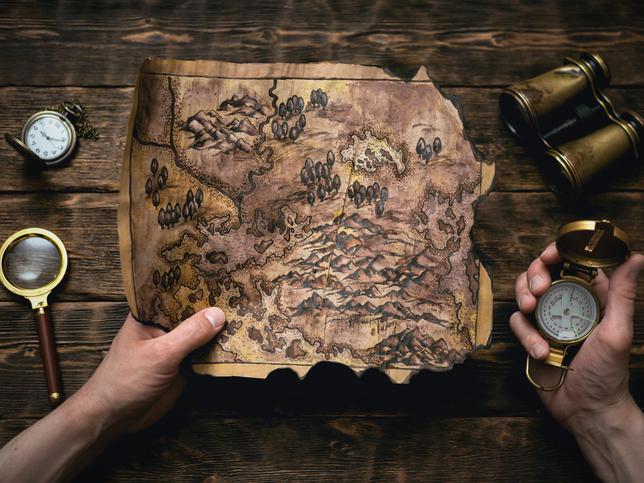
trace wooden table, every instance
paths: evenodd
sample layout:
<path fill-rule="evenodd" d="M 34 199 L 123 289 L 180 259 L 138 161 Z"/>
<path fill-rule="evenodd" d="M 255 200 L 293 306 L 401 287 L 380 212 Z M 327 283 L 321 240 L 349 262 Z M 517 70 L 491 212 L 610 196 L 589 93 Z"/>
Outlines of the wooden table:
<path fill-rule="evenodd" d="M 372 370 L 360 378 L 344 367 L 320 363 L 303 382 L 287 371 L 274 372 L 267 380 L 195 378 L 171 413 L 149 431 L 120 440 L 82 475 L 91 481 L 300 480 L 410 479 L 543 481 L 549 479 L 580 481 L 593 477 L 571 438 L 548 417 L 523 375 L 523 353 L 506 325 L 514 308 L 513 280 L 554 236 L 559 224 L 580 216 L 608 217 L 630 232 L 636 250 L 644 249 L 644 169 L 620 178 L 583 208 L 564 208 L 547 189 L 533 161 L 502 126 L 496 104 L 501 87 L 557 66 L 563 57 L 586 48 L 604 55 L 614 74 L 609 94 L 620 107 L 644 111 L 644 86 L 641 67 L 644 56 L 644 19 L 640 2 L 516 2 L 505 6 L 495 2 L 414 2 L 412 7 L 396 1 L 286 2 L 236 2 L 202 2 L 150 3 L 140 8 L 124 5 L 100 6 L 81 1 L 37 6 L 27 2 L 5 2 L 0 10 L 0 132 L 18 133 L 31 112 L 66 99 L 80 99 L 102 135 L 97 142 L 84 141 L 72 166 L 31 177 L 24 172 L 20 158 L 4 143 L 0 143 L 0 239 L 30 224 L 54 230 L 65 242 L 71 257 L 71 273 L 54 302 L 53 313 L 66 394 L 75 392 L 95 370 L 127 313 L 120 274 L 116 222 L 119 175 L 136 69 L 146 56 L 197 58 L 244 62 L 303 62 L 324 60 L 388 66 L 402 76 L 424 63 L 446 95 L 460 98 L 467 132 L 482 155 L 497 162 L 494 190 L 479 206 L 474 240 L 493 278 L 495 296 L 493 344 L 449 373 L 421 373 L 408 385 L 393 385 L 381 374 Z M 49 411 L 35 330 L 28 307 L 2 290 L 0 294 L 0 440 L 2 444 Z M 644 403 L 644 288 L 639 289 L 630 385 L 639 403 Z"/>

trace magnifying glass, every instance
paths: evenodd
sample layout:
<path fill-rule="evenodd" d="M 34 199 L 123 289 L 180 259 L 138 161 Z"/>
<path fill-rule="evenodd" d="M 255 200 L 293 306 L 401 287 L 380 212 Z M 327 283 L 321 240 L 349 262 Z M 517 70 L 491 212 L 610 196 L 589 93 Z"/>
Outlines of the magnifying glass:
<path fill-rule="evenodd" d="M 19 231 L 10 236 L 0 248 L 0 282 L 10 291 L 29 300 L 34 311 L 36 320 L 43 364 L 51 403 L 57 405 L 62 399 L 61 380 L 56 357 L 55 344 L 50 316 L 47 309 L 48 305 L 47 298 L 52 291 L 64 278 L 68 263 L 67 252 L 61 240 L 50 231 L 39 228 L 28 228 Z"/>

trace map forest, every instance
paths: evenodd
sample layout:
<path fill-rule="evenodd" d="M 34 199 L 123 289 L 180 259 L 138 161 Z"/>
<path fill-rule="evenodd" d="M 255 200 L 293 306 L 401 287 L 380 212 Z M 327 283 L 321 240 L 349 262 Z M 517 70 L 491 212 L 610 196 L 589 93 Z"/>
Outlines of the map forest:
<path fill-rule="evenodd" d="M 338 64 L 236 64 L 201 61 L 147 60 L 139 73 L 124 162 L 119 221 L 123 275 L 130 308 L 137 319 L 169 330 L 202 308 L 220 306 L 228 321 L 220 336 L 194 360 L 195 371 L 214 375 L 264 377 L 276 368 L 289 367 L 302 376 L 319 361 L 343 363 L 359 373 L 370 367 L 380 368 L 396 382 L 404 382 L 419 369 L 446 370 L 463 361 L 468 353 L 490 342 L 492 297 L 489 278 L 476 257 L 470 236 L 477 202 L 489 189 L 495 165 L 478 157 L 464 133 L 459 109 L 431 82 L 424 67 L 407 82 L 376 68 Z"/>

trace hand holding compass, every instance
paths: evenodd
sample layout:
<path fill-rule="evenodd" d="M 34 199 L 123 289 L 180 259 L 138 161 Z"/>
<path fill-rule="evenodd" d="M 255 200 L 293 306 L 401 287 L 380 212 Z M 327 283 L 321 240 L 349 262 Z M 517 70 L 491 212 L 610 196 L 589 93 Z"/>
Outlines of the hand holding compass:
<path fill-rule="evenodd" d="M 583 327 L 587 324 L 593 327 L 571 363 L 565 383 L 557 391 L 537 391 L 552 416 L 577 435 L 592 426 L 598 426 L 607 421 L 620 421 L 640 411 L 629 392 L 628 383 L 628 366 L 633 330 L 634 299 L 638 274 L 644 267 L 644 255 L 634 254 L 615 270 L 609 279 L 600 268 L 589 286 L 598 303 L 600 321 L 594 326 L 594 317 L 583 314 L 583 309 L 575 307 L 575 301 L 580 295 L 571 294 L 572 307 L 570 314 L 573 326 Z M 533 261 L 528 270 L 519 276 L 516 283 L 516 296 L 520 311 L 513 314 L 510 320 L 510 326 L 531 358 L 543 361 L 551 354 L 550 343 L 529 318 L 537 307 L 538 303 L 553 286 L 550 271 L 551 267 L 562 263 L 562 257 L 554 242 L 544 250 L 540 257 Z M 561 368 L 541 362 L 532 362 L 532 378 L 547 386 L 559 381 Z M 555 321 L 560 307 L 555 302 L 555 309 L 551 313 Z"/>

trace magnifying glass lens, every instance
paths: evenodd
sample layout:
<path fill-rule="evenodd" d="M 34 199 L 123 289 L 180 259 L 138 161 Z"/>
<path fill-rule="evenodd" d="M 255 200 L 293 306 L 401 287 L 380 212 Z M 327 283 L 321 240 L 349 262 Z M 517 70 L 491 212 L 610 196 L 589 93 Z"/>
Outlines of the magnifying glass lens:
<path fill-rule="evenodd" d="M 40 236 L 32 235 L 17 240 L 8 247 L 4 256 L 2 269 L 8 281 L 18 288 L 29 290 L 40 288 L 45 286 L 54 280 L 60 271 L 62 262 L 61 254 L 55 244 L 46 238 Z"/>

